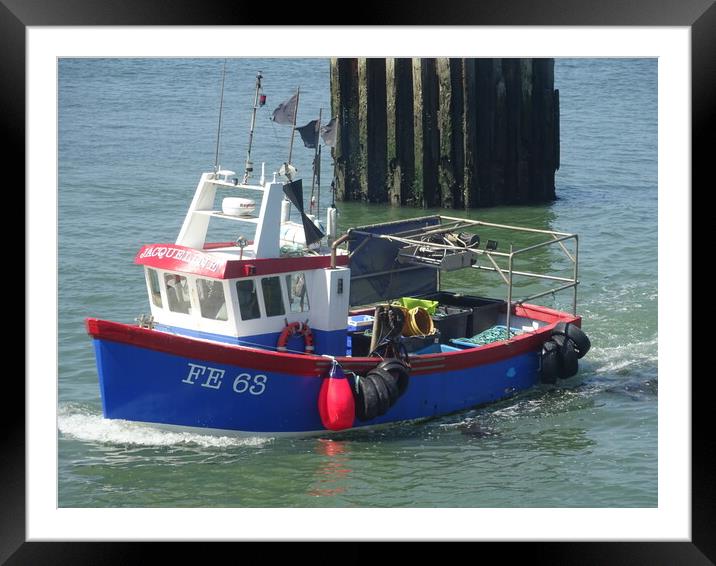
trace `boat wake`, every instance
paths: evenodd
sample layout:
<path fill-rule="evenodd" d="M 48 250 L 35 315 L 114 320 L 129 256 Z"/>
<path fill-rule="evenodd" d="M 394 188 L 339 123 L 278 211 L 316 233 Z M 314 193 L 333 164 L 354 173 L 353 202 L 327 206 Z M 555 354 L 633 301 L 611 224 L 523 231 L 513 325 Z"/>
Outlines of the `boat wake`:
<path fill-rule="evenodd" d="M 58 429 L 61 434 L 81 441 L 103 444 L 129 445 L 150 447 L 173 446 L 195 446 L 207 448 L 221 448 L 255 446 L 259 447 L 273 441 L 273 437 L 249 437 L 223 436 L 164 430 L 149 424 L 120 420 L 110 420 L 87 408 L 74 405 L 61 405 L 58 414 Z"/>
<path fill-rule="evenodd" d="M 546 418 L 570 412 L 591 409 L 603 402 L 600 397 L 605 394 L 622 396 L 638 402 L 652 402 L 658 395 L 658 361 L 657 348 L 658 340 L 656 336 L 652 340 L 605 348 L 593 347 L 581 363 L 579 375 L 562 382 L 557 386 L 542 386 L 518 394 L 511 398 L 492 405 L 476 408 L 463 415 L 444 417 L 436 422 L 441 430 L 456 430 L 468 436 L 482 438 L 497 436 L 503 423 L 528 418 Z"/>
<path fill-rule="evenodd" d="M 641 370 L 650 367 L 656 369 L 658 361 L 658 339 L 656 335 L 652 340 L 632 343 L 621 346 L 601 348 L 597 347 L 592 348 L 589 354 L 589 359 L 584 360 L 586 369 L 599 375 L 606 374 L 627 375 L 633 370 Z"/>

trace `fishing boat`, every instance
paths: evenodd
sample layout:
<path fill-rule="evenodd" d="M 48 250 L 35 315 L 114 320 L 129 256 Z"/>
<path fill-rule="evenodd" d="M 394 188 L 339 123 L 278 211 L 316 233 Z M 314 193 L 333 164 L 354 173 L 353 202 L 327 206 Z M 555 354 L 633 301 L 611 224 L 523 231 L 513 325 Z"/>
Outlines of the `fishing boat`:
<path fill-rule="evenodd" d="M 263 164 L 259 181 L 251 182 L 253 170 L 249 149 L 244 177 L 217 167 L 201 176 L 177 238 L 173 242 L 143 245 L 134 260 L 143 269 L 150 311 L 133 324 L 88 317 L 85 325 L 94 345 L 104 417 L 224 435 L 323 434 L 436 417 L 504 399 L 541 383 L 552 384 L 577 374 L 579 360 L 591 347 L 577 314 L 578 236 L 570 233 L 437 215 L 351 228 L 339 235 L 334 205 L 327 210 L 326 233 L 316 217 L 304 212 L 302 180 L 294 178 L 290 160 L 268 175 Z M 496 277 L 504 283 L 505 297 L 486 297 L 443 289 L 440 274 L 458 270 L 480 277 Z M 519 260 L 547 249 L 554 250 L 571 266 L 566 276 L 519 268 Z M 481 240 L 479 231 L 489 229 L 530 236 L 532 244 L 501 249 L 496 239 Z M 215 222 L 232 223 L 242 231 L 233 242 L 207 242 L 209 224 Z M 572 291 L 571 313 L 527 302 L 559 291 Z M 531 278 L 552 287 L 526 297 L 516 297 L 514 279 Z M 300 221 L 289 219 L 293 207 Z M 254 115 L 260 98 L 258 85 Z"/>

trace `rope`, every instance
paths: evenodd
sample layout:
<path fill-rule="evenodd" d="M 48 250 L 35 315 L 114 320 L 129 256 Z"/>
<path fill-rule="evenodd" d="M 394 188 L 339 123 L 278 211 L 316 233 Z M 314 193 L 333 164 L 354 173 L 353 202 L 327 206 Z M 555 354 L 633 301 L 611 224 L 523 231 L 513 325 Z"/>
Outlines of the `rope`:
<path fill-rule="evenodd" d="M 434 331 L 434 324 L 426 309 L 419 307 L 408 309 L 401 307 L 404 311 L 406 315 L 406 320 L 403 329 L 403 334 L 406 336 L 426 336 L 432 334 Z"/>
<path fill-rule="evenodd" d="M 376 356 L 383 359 L 394 357 L 408 359 L 408 353 L 406 347 L 399 340 L 405 324 L 404 310 L 401 307 L 391 306 L 388 311 L 383 311 L 380 315 L 383 319 L 383 323 L 381 326 L 381 332 L 376 342 L 376 346 L 369 354 L 369 356 Z"/>

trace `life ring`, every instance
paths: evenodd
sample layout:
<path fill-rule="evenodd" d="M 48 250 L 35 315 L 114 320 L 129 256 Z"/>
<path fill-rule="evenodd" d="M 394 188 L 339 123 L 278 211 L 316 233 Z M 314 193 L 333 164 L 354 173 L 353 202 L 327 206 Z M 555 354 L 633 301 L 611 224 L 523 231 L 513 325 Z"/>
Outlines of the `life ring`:
<path fill-rule="evenodd" d="M 277 346 L 277 350 L 280 352 L 287 352 L 287 344 L 291 336 L 300 335 L 304 338 L 304 353 L 311 354 L 314 352 L 314 347 L 313 334 L 307 323 L 298 321 L 296 322 L 288 323 L 282 331 L 278 339 Z"/>

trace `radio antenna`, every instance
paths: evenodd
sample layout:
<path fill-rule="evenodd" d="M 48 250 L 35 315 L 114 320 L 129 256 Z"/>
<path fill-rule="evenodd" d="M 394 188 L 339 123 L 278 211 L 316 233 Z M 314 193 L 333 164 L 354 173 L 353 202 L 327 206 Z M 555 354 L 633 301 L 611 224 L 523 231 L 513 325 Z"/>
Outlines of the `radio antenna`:
<path fill-rule="evenodd" d="M 225 77 L 226 65 L 227 60 L 225 57 L 223 67 L 222 80 L 220 102 L 220 106 L 216 145 L 215 157 L 214 172 L 215 174 L 219 168 L 218 160 L 219 162 L 219 151 L 221 130 L 223 109 L 224 85 L 225 81 Z"/>
<path fill-rule="evenodd" d="M 260 71 L 256 74 L 256 86 L 255 97 L 251 121 L 249 138 L 243 183 L 247 183 L 253 171 L 253 164 L 251 160 L 251 153 L 256 117 L 256 110 L 265 103 L 266 96 L 261 95 L 261 87 L 262 89 L 261 81 L 263 77 Z"/>

